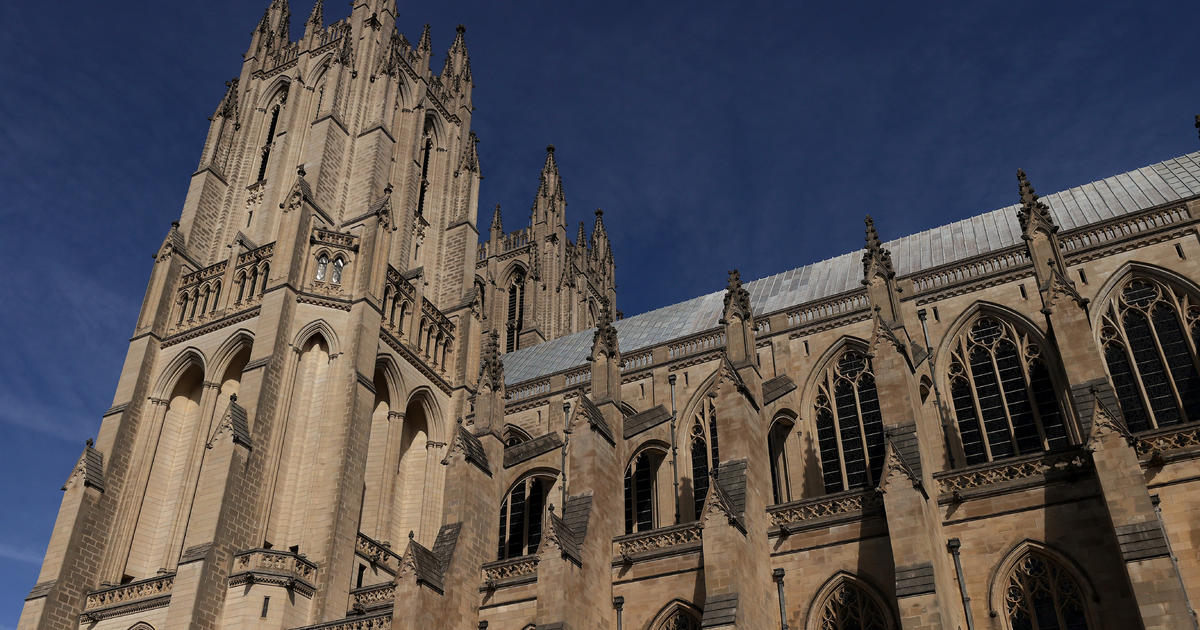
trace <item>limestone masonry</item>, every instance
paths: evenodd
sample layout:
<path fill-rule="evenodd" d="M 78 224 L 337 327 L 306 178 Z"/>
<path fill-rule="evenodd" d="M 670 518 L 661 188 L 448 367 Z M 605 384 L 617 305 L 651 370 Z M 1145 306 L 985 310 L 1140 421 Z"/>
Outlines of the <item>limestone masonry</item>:
<path fill-rule="evenodd" d="M 297 43 L 289 40 L 289 3 L 274 0 L 255 29 L 241 69 L 219 102 L 179 220 L 162 241 L 112 405 L 70 474 L 38 580 L 26 599 L 18 628 L 109 630 L 189 628 L 477 630 L 684 630 L 717 628 L 815 630 L 1195 630 L 1200 584 L 1200 152 L 1041 197 L 1020 171 L 1013 206 L 886 243 L 868 217 L 865 249 L 748 283 L 731 271 L 725 290 L 626 319 L 618 315 L 613 256 L 602 216 L 572 229 L 554 148 L 548 147 L 527 226 L 506 233 L 497 207 L 482 245 L 477 221 L 480 168 L 472 125 L 472 71 L 462 26 L 436 74 L 429 28 L 414 45 L 397 32 L 395 0 L 355 0 L 349 17 L 327 26 L 318 0 Z"/>

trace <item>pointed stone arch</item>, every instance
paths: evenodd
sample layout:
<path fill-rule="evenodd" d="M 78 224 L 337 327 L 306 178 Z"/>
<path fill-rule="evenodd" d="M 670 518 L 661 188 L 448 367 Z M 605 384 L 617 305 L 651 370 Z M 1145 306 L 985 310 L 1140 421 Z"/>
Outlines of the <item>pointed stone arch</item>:
<path fill-rule="evenodd" d="M 253 347 L 255 337 L 253 332 L 244 328 L 240 328 L 232 333 L 213 353 L 211 361 L 213 375 L 222 375 L 228 367 L 230 362 L 246 349 Z"/>
<path fill-rule="evenodd" d="M 1100 310 L 1093 310 L 1093 313 L 1099 312 L 1117 296 L 1117 291 L 1122 287 L 1132 278 L 1138 276 L 1145 276 L 1171 286 L 1176 287 L 1192 295 L 1200 296 L 1200 287 L 1192 280 L 1172 270 L 1153 264 L 1136 261 L 1127 261 L 1112 273 L 1108 277 L 1096 294 L 1096 298 L 1091 302 Z M 1094 314 L 1091 318 L 1097 340 L 1099 340 L 1099 326 Z"/>
<path fill-rule="evenodd" d="M 259 110 L 266 110 L 279 98 L 284 94 L 290 93 L 294 79 L 290 76 L 286 74 L 281 74 L 264 89 L 259 94 L 255 107 Z"/>
<path fill-rule="evenodd" d="M 1130 261 L 1108 279 L 1091 314 L 1093 335 L 1104 359 L 1107 374 L 1119 404 L 1124 425 L 1135 433 L 1200 420 L 1200 320 L 1200 292 L 1194 283 L 1164 268 Z"/>
<path fill-rule="evenodd" d="M 702 611 L 698 606 L 682 599 L 676 598 L 663 607 L 654 617 L 647 627 L 650 630 L 698 630 L 701 626 Z"/>
<path fill-rule="evenodd" d="M 1099 602 L 1098 593 L 1085 572 L 1072 558 L 1055 548 L 1042 542 L 1031 539 L 1024 539 L 1012 545 L 990 576 L 988 586 L 988 596 L 989 616 L 998 620 L 1001 629 L 1012 630 L 1011 607 L 1015 602 L 1009 601 L 1009 588 L 1025 562 L 1031 558 L 1039 560 L 1055 575 L 1046 577 L 1069 581 L 1069 585 L 1062 583 L 1050 584 L 1051 589 L 1060 588 L 1077 588 L 1078 599 L 1073 600 L 1082 608 L 1081 613 L 1089 628 L 1094 630 L 1100 628 L 1095 603 Z"/>
<path fill-rule="evenodd" d="M 955 319 L 938 345 L 935 381 L 943 393 L 944 412 L 953 420 L 946 438 L 956 466 L 972 465 L 1014 456 L 1059 448 L 1080 442 L 1080 431 L 1072 410 L 1065 373 L 1056 347 L 1043 328 L 1021 313 L 991 302 L 977 301 Z M 999 404 L 984 404 L 993 389 Z"/>
<path fill-rule="evenodd" d="M 208 362 L 203 353 L 193 345 L 185 348 L 170 361 L 160 374 L 155 386 L 152 390 L 151 399 L 161 399 L 166 397 L 174 387 L 180 377 L 192 367 L 195 366 L 199 368 L 202 374 L 208 374 Z"/>
<path fill-rule="evenodd" d="M 1038 342 L 1044 345 L 1047 340 L 1047 334 L 1044 326 L 1040 326 L 1026 315 L 1004 305 L 984 300 L 980 300 L 973 303 L 956 317 L 947 328 L 936 348 L 937 365 L 943 365 L 946 358 L 955 340 L 967 331 L 968 326 L 979 316 L 987 314 L 1006 321 L 1023 330 Z"/>
<path fill-rule="evenodd" d="M 862 625 L 863 630 L 895 630 L 899 627 L 896 621 L 897 616 L 888 599 L 883 596 L 881 590 L 860 576 L 843 570 L 836 573 L 825 582 L 811 601 L 802 627 L 806 630 L 823 630 L 826 626 L 822 623 L 829 619 L 834 619 L 849 606 L 856 606 L 859 611 L 860 617 L 874 623 L 874 625 Z M 836 624 L 828 627 L 841 627 Z"/>
<path fill-rule="evenodd" d="M 333 327 L 322 318 L 308 323 L 297 332 L 293 339 L 292 348 L 298 352 L 302 351 L 314 336 L 320 335 L 327 345 L 330 358 L 334 358 L 341 355 L 341 344 Z"/>
<path fill-rule="evenodd" d="M 818 484 L 825 494 L 873 487 L 878 484 L 883 469 L 885 441 L 870 343 L 860 338 L 846 335 L 838 339 L 821 355 L 805 384 L 802 396 L 802 417 L 815 450 L 806 463 L 805 476 L 816 476 L 815 480 L 804 484 L 811 487 Z"/>
<path fill-rule="evenodd" d="M 127 630 L 155 630 L 153 626 L 146 622 L 137 622 Z"/>
<path fill-rule="evenodd" d="M 870 343 L 865 339 L 850 335 L 843 335 L 833 342 L 818 358 L 813 364 L 815 368 L 810 371 L 801 388 L 801 408 L 806 409 L 810 407 L 823 371 L 843 352 L 851 348 L 866 354 L 870 352 Z M 801 418 L 807 414 L 801 413 Z"/>

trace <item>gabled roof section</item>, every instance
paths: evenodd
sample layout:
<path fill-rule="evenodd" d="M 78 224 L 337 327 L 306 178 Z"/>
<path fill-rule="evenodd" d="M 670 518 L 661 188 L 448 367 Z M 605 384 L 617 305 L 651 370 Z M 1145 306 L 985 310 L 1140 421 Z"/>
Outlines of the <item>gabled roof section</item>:
<path fill-rule="evenodd" d="M 1043 197 L 1057 225 L 1068 231 L 1200 195 L 1200 152 L 1195 152 Z M 1012 205 L 888 242 L 883 245 L 891 251 L 896 273 L 903 276 L 1012 247 L 1022 243 L 1016 203 Z M 861 288 L 863 249 L 763 278 L 746 284 L 755 317 Z M 614 322 L 622 353 L 626 355 L 638 350 L 717 327 L 723 309 L 723 290 Z M 506 384 L 519 383 L 585 364 L 591 348 L 594 328 L 505 354 Z"/>

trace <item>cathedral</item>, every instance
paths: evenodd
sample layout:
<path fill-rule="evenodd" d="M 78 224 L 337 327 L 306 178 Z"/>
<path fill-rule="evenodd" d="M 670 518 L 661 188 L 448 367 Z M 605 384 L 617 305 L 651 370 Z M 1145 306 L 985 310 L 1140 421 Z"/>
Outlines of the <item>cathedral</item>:
<path fill-rule="evenodd" d="M 414 44 L 397 30 L 395 0 L 354 0 L 349 17 L 328 25 L 318 0 L 294 42 L 288 0 L 273 0 L 252 33 L 241 69 L 219 100 L 181 211 L 158 248 L 113 401 L 70 472 L 39 575 L 24 603 L 19 629 L 502 630 L 1196 630 L 1200 587 L 1200 174 L 1200 152 L 1184 155 L 1042 197 L 1018 170 L 1013 205 L 886 242 L 868 216 L 862 249 L 750 282 L 734 271 L 712 282 L 716 292 L 628 318 L 618 314 L 613 254 L 601 212 L 573 229 L 554 147 L 546 149 L 527 225 L 506 232 L 498 206 L 482 231 L 478 219 L 481 167 L 471 126 L 473 78 L 464 29 L 459 27 L 437 73 L 429 27 Z"/>

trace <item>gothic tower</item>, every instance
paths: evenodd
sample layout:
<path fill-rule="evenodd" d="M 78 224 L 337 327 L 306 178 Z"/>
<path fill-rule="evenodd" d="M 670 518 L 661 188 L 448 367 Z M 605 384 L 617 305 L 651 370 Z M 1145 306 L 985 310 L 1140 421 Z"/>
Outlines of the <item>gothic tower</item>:
<path fill-rule="evenodd" d="M 472 413 L 485 322 L 500 321 L 495 272 L 503 239 L 491 239 L 492 259 L 480 258 L 477 210 L 481 173 L 471 121 L 473 80 L 464 27 L 458 27 L 439 73 L 432 72 L 433 44 L 428 24 L 415 45 L 398 32 L 395 0 L 354 0 L 349 17 L 326 26 L 322 0 L 313 5 L 298 42 L 289 39 L 291 13 L 288 0 L 273 0 L 253 30 L 239 75 L 229 81 L 218 104 L 179 219 L 172 223 L 158 252 L 114 401 L 71 476 L 41 573 L 20 620 L 20 628 L 69 628 L 122 617 L 99 592 L 128 585 L 171 598 L 149 613 L 156 628 L 171 627 L 294 627 L 345 616 L 349 589 L 373 578 L 355 570 L 356 547 L 376 544 L 384 564 L 407 544 L 434 548 L 441 539 L 447 449 L 457 436 L 455 419 Z M 598 222 L 592 248 L 568 243 L 560 178 L 551 154 L 543 172 L 523 262 L 524 336 L 539 342 L 589 325 L 583 307 L 612 299 L 612 256 Z M 266 584 L 268 593 L 230 597 L 225 588 L 238 584 Z M 574 276 L 597 277 L 594 289 Z"/>

